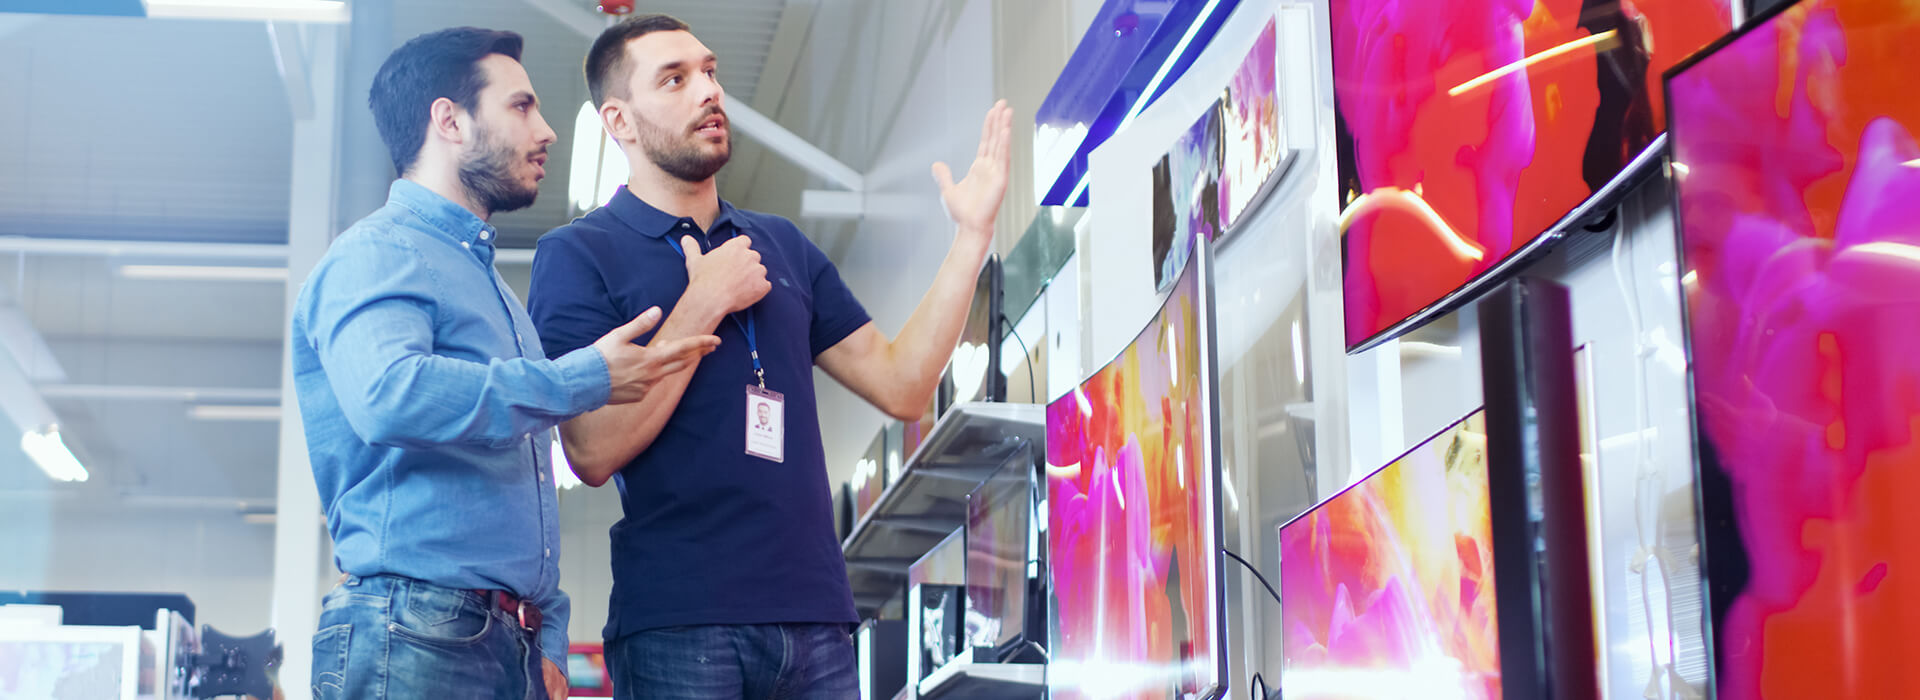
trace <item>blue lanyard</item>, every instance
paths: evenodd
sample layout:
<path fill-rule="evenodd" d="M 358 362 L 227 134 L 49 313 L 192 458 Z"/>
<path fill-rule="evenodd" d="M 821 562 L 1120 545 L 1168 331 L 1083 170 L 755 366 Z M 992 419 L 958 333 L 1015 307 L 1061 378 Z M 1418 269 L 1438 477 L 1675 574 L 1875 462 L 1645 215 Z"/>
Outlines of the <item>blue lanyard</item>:
<path fill-rule="evenodd" d="M 737 314 L 729 314 L 728 318 L 740 327 L 746 339 L 752 363 L 760 388 L 766 389 L 765 374 L 757 349 L 754 316 L 751 306 L 745 312 L 748 319 L 742 324 Z M 686 254 L 680 243 L 669 233 L 662 238 L 678 253 L 685 259 Z"/>

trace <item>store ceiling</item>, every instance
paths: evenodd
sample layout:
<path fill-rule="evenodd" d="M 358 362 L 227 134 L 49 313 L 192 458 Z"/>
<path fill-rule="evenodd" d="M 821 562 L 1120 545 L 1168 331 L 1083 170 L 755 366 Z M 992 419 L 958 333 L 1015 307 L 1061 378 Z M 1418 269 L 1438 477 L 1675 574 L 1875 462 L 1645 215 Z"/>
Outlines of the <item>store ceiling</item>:
<path fill-rule="evenodd" d="M 265 23 L 0 14 L 0 119 L 0 237 L 284 244 L 290 199 L 292 118 Z M 99 387 L 188 387 L 208 389 L 278 390 L 285 322 L 283 283 L 129 280 L 120 269 L 126 263 L 237 264 L 230 260 L 20 256 L 0 253 L 0 304 L 19 305 L 69 374 L 68 383 Z M 119 497 L 127 502 L 219 505 L 237 500 L 270 500 L 274 494 L 278 422 L 191 419 L 187 402 L 48 388 L 46 401 L 59 414 L 64 434 L 95 476 L 85 485 L 52 485 L 9 440 L 0 440 L 0 500 L 61 491 Z M 567 154 L 574 114 L 587 96 L 579 68 L 590 39 L 549 13 L 557 7 L 598 22 L 593 0 L 356 0 L 355 48 L 348 48 L 341 143 L 340 227 L 377 205 L 392 174 L 364 112 L 364 85 L 353 82 L 402 40 L 440 27 L 468 25 L 513 29 L 527 36 L 525 63 L 547 106 L 546 117 L 561 136 L 537 205 L 495 218 L 505 246 L 522 247 L 567 219 Z M 643 8 L 680 16 L 721 58 L 721 76 L 732 101 L 751 101 L 787 0 L 665 0 Z"/>

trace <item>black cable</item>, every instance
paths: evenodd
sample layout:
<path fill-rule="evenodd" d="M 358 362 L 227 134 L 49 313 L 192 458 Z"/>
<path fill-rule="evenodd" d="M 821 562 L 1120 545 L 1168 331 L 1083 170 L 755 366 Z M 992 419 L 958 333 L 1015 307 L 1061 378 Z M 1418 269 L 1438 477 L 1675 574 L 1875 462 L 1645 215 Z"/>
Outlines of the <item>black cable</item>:
<path fill-rule="evenodd" d="M 1009 317 L 1001 313 L 1002 321 L 1012 334 L 1022 349 L 1026 367 L 1029 375 L 1030 403 L 1037 403 L 1037 384 L 1033 370 L 1034 359 L 1030 350 L 1019 335 L 1015 326 Z"/>
<path fill-rule="evenodd" d="M 1278 693 L 1270 690 L 1260 673 L 1256 672 L 1251 676 L 1249 684 L 1249 691 L 1252 693 L 1255 700 L 1267 700 L 1278 697 Z"/>
<path fill-rule="evenodd" d="M 1255 566 L 1226 548 L 1222 547 L 1220 551 L 1245 566 L 1267 589 L 1277 603 L 1281 602 L 1280 596 L 1273 587 L 1260 573 Z"/>

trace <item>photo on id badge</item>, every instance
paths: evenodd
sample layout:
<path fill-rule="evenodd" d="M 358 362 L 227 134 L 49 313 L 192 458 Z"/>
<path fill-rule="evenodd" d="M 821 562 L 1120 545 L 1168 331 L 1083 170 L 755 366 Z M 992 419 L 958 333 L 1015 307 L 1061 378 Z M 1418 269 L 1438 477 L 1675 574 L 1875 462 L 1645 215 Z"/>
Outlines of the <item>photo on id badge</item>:
<path fill-rule="evenodd" d="M 754 386 L 748 386 L 746 394 L 747 409 L 746 452 L 750 455 L 776 462 L 783 462 L 784 440 L 783 418 L 784 398 L 782 394 Z"/>

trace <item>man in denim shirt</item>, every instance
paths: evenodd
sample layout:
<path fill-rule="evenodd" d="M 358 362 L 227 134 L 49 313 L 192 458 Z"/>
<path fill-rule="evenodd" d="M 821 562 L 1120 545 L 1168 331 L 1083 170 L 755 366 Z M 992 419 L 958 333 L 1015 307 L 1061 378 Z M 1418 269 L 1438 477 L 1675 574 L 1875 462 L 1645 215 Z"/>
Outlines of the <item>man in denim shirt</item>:
<path fill-rule="evenodd" d="M 524 309 L 493 268 L 495 230 L 485 222 L 491 214 L 532 204 L 553 135 L 521 64 L 519 35 L 462 27 L 424 35 L 395 50 L 375 76 L 369 102 L 399 174 L 386 205 L 342 233 L 313 271 L 296 302 L 292 328 L 295 383 L 314 473 L 343 580 L 324 600 L 315 638 L 312 689 L 318 698 L 564 698 L 569 601 L 558 588 L 556 494 L 550 478 L 550 428 L 591 409 L 640 401 L 657 381 L 687 366 L 719 344 L 713 335 L 646 347 L 632 341 L 659 321 L 661 311 L 651 308 L 585 347 L 549 361 Z"/>

